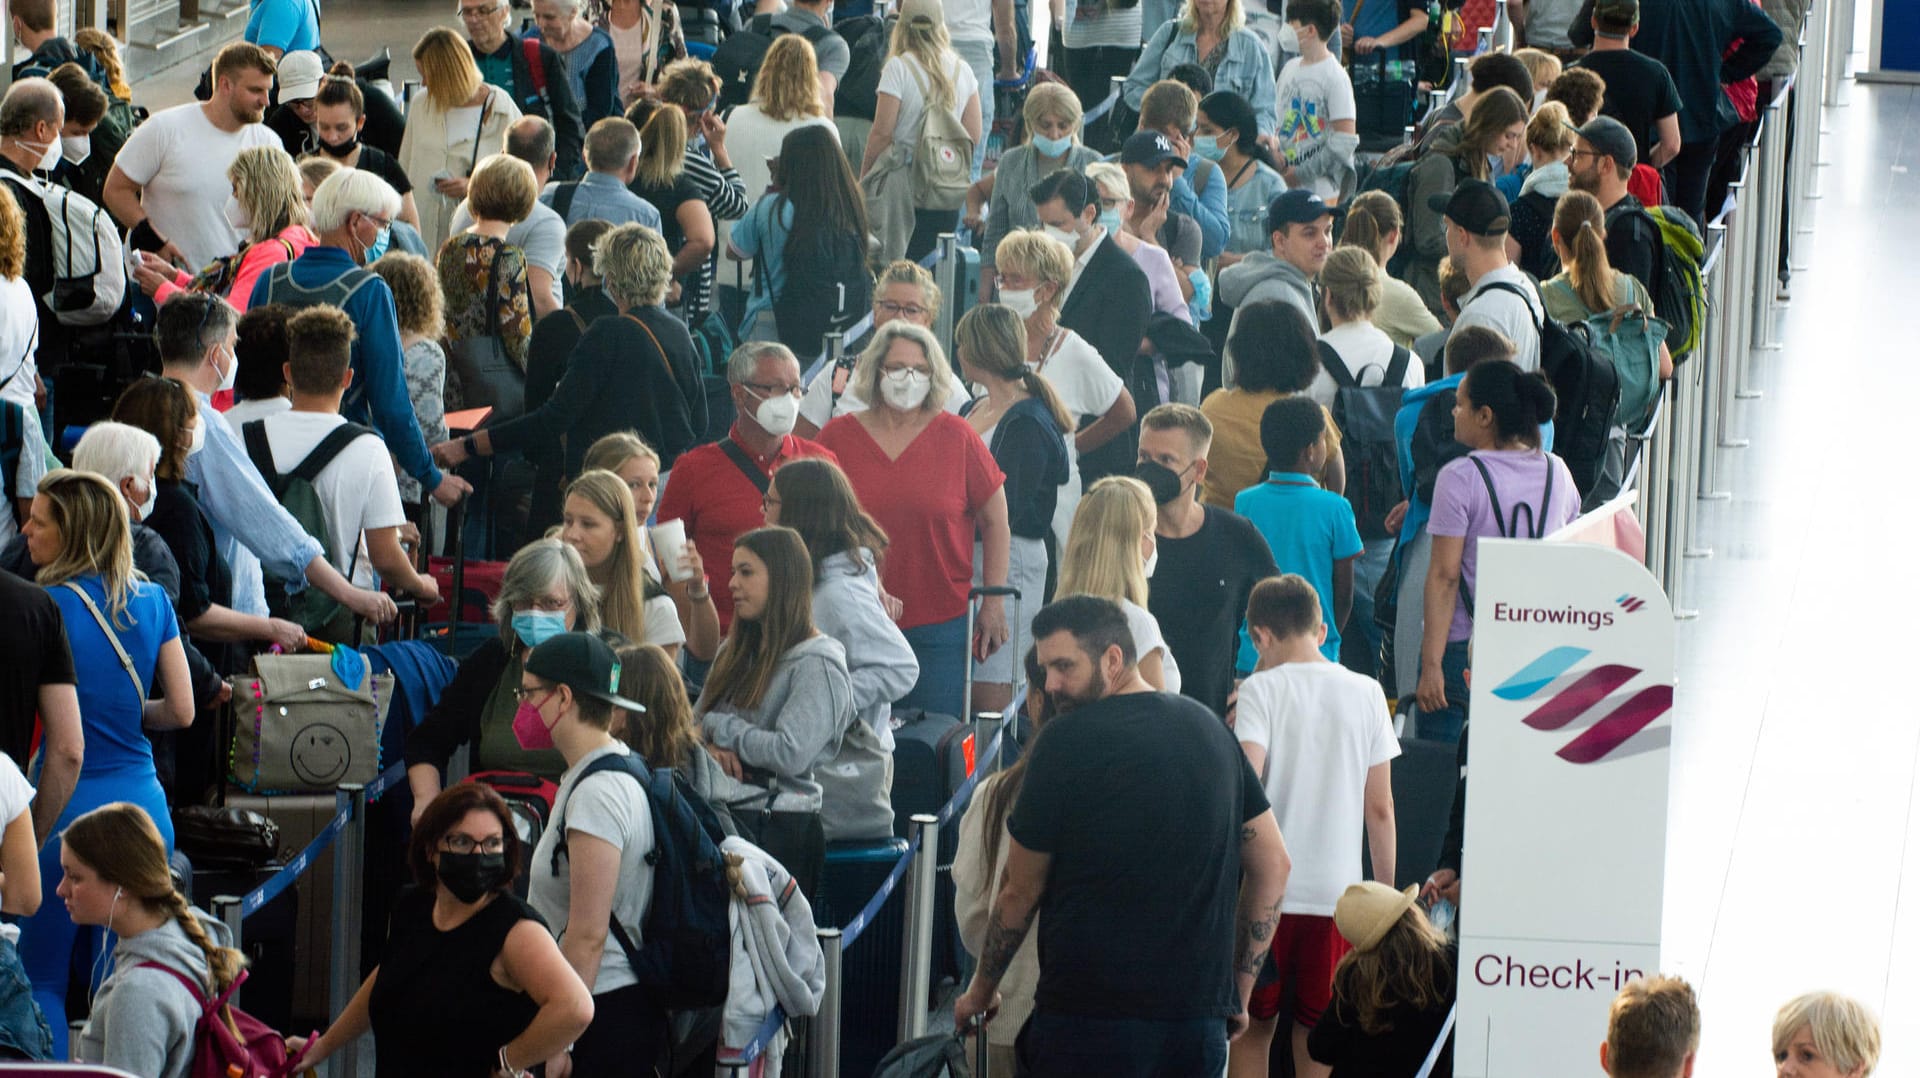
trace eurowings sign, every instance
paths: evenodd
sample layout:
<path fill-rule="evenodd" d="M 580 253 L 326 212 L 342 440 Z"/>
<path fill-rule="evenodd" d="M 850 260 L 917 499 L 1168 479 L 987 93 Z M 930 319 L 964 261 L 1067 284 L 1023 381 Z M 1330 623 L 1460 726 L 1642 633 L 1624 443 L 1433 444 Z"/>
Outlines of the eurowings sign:
<path fill-rule="evenodd" d="M 1471 749 L 1466 808 L 1455 1074 L 1467 1078 L 1530 1078 L 1590 1072 L 1613 995 L 1632 977 L 1659 968 L 1673 689 L 1674 624 L 1666 597 L 1639 562 L 1611 547 L 1582 542 L 1480 541 L 1472 672 Z"/>

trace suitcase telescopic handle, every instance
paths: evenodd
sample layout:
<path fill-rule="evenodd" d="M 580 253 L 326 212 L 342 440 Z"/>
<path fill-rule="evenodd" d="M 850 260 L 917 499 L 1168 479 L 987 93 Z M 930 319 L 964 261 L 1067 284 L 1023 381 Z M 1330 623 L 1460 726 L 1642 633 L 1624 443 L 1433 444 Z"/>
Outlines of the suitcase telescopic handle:
<path fill-rule="evenodd" d="M 977 586 L 970 589 L 969 600 L 984 597 L 1012 597 L 1018 600 L 1021 596 L 1020 589 L 1010 586 Z"/>

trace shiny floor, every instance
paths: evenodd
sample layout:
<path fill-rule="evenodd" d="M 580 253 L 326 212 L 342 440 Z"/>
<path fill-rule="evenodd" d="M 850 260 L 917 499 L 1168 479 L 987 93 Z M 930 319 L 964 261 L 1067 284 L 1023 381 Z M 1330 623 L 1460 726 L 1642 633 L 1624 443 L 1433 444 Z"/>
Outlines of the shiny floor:
<path fill-rule="evenodd" d="M 1714 554 L 1691 562 L 1687 602 L 1700 616 L 1681 625 L 1665 913 L 1666 969 L 1688 976 L 1702 993 L 1704 1029 L 1697 1074 L 1710 1077 L 1770 1074 L 1769 1033 L 1776 1006 L 1804 990 L 1834 989 L 1865 1001 L 1882 1015 L 1886 1049 L 1877 1075 L 1920 1074 L 1920 708 L 1903 673 L 1913 658 L 1909 612 L 1920 607 L 1920 574 L 1903 549 L 1920 516 L 1906 479 L 1914 429 L 1907 425 L 1920 377 L 1904 348 L 1920 276 L 1912 241 L 1920 232 L 1920 87 L 1854 84 L 1843 88 L 1844 107 L 1829 110 L 1817 201 L 1802 203 L 1791 303 L 1783 316 L 1783 349 L 1754 355 L 1754 382 L 1765 396 L 1736 405 L 1735 425 L 1753 444 L 1720 453 L 1721 487 L 1732 499 L 1701 503 L 1700 539 Z"/>

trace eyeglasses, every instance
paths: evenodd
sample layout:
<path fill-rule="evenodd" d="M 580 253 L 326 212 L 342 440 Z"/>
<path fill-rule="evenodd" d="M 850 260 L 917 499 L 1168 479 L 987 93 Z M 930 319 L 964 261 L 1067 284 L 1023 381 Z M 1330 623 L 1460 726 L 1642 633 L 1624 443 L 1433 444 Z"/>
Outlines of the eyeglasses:
<path fill-rule="evenodd" d="M 782 505 L 782 500 L 770 494 L 764 496 L 762 501 L 763 513 L 768 512 Z"/>
<path fill-rule="evenodd" d="M 748 382 L 743 382 L 742 385 L 757 396 L 765 398 L 781 395 L 796 396 L 802 396 L 803 388 L 800 384 L 782 385 L 773 385 Z"/>
<path fill-rule="evenodd" d="M 511 606 L 517 612 L 528 610 L 537 610 L 545 612 L 564 612 L 571 608 L 571 600 L 567 598 L 556 599 L 549 596 L 541 596 L 531 599 L 512 602 Z"/>
<path fill-rule="evenodd" d="M 469 835 L 454 833 L 442 837 L 441 846 L 444 851 L 457 854 L 469 854 L 477 851 L 487 854 L 498 854 L 504 852 L 504 837 L 497 835 L 477 841 Z"/>
<path fill-rule="evenodd" d="M 902 317 L 910 319 L 917 319 L 930 313 L 929 308 L 915 304 L 900 304 L 883 300 L 875 304 L 879 311 L 891 317 Z"/>
<path fill-rule="evenodd" d="M 511 691 L 517 705 L 525 703 L 533 696 L 544 693 L 551 697 L 558 689 L 516 687 Z"/>
<path fill-rule="evenodd" d="M 1584 156 L 1597 158 L 1603 156 L 1599 151 L 1574 149 L 1568 155 L 1570 160 L 1580 158 Z"/>
<path fill-rule="evenodd" d="M 473 20 L 485 17 L 501 9 L 505 5 L 497 4 L 488 4 L 483 6 L 472 6 L 462 5 L 458 7 L 458 16 L 464 20 Z"/>

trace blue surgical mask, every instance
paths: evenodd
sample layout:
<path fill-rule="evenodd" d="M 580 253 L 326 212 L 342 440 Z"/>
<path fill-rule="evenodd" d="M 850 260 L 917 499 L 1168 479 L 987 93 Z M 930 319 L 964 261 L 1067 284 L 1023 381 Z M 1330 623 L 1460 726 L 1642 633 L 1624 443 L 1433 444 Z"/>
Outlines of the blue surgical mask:
<path fill-rule="evenodd" d="M 1192 142 L 1192 149 L 1195 154 L 1209 161 L 1217 162 L 1223 159 L 1226 153 L 1226 147 L 1222 144 L 1222 136 L 1213 138 L 1195 138 Z"/>
<path fill-rule="evenodd" d="M 512 628 L 525 647 L 534 648 L 551 638 L 567 631 L 564 613 L 529 609 L 514 613 L 512 617 Z"/>
<path fill-rule="evenodd" d="M 380 228 L 373 244 L 368 249 L 366 255 L 366 261 L 369 265 L 376 261 L 388 251 L 391 239 L 391 225 Z"/>
<path fill-rule="evenodd" d="M 1122 227 L 1121 216 L 1118 208 L 1102 210 L 1097 219 L 1097 224 L 1104 228 L 1110 233 L 1118 233 Z"/>
<path fill-rule="evenodd" d="M 1056 138 L 1050 138 L 1035 133 L 1030 139 L 1030 143 L 1038 153 L 1047 157 L 1056 158 L 1066 154 L 1073 144 L 1071 136 Z"/>

